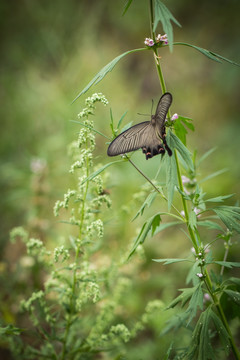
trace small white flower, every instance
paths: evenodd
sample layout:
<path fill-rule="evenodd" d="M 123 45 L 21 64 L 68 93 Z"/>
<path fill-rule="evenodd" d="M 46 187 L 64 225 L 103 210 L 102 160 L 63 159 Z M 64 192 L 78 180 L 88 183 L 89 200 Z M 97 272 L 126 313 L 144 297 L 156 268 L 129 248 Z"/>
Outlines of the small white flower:
<path fill-rule="evenodd" d="M 183 175 L 181 177 L 183 185 L 186 184 L 188 184 L 190 181 L 191 180 L 187 177 Z"/>
<path fill-rule="evenodd" d="M 197 216 L 198 219 L 201 215 L 198 214 L 202 211 L 201 210 L 195 207 L 193 210 Z"/>
<path fill-rule="evenodd" d="M 179 117 L 177 113 L 176 113 L 171 117 L 171 121 L 176 121 L 174 120 L 178 119 L 178 117 Z"/>
<path fill-rule="evenodd" d="M 154 44 L 154 43 L 153 39 L 149 38 L 146 38 L 144 42 L 145 44 L 145 45 L 149 46 L 153 46 Z"/>
<path fill-rule="evenodd" d="M 203 278 L 204 275 L 202 273 L 198 273 L 196 274 L 199 278 Z"/>

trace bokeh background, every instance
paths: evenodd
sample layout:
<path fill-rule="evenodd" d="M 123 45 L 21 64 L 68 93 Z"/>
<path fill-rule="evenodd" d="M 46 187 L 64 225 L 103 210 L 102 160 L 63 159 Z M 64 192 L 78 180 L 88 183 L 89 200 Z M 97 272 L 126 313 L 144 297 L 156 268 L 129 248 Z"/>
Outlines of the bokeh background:
<path fill-rule="evenodd" d="M 143 0 L 134 1 L 126 14 L 122 16 L 125 0 L 105 1 L 60 0 L 56 1 L 13 0 L 0 2 L 1 51 L 0 68 L 1 165 L 0 183 L 1 187 L 0 206 L 1 210 L 0 259 L 2 270 L 17 260 L 22 249 L 9 247 L 9 232 L 12 227 L 23 225 L 38 233 L 47 233 L 46 239 L 50 242 L 60 228 L 54 217 L 52 209 L 56 200 L 62 197 L 72 179 L 68 172 L 70 163 L 66 147 L 76 136 L 79 126 L 69 120 L 75 120 L 84 105 L 85 94 L 71 105 L 74 98 L 101 68 L 118 55 L 128 50 L 143 47 L 144 38 L 149 36 L 148 2 Z M 240 128 L 239 113 L 239 96 L 240 84 L 239 67 L 226 63 L 220 64 L 212 61 L 190 48 L 177 46 L 171 55 L 166 47 L 162 52 L 162 65 L 167 88 L 173 95 L 172 111 L 193 119 L 196 131 L 189 134 L 188 141 L 189 148 L 201 155 L 214 146 L 218 148 L 203 165 L 198 176 L 203 177 L 212 172 L 225 168 L 229 169 L 223 175 L 204 184 L 204 190 L 209 193 L 209 197 L 232 193 L 237 194 L 227 202 L 234 205 L 238 200 L 240 178 L 239 145 Z M 138 122 L 146 120 L 137 113 L 151 113 L 151 100 L 158 101 L 161 92 L 151 52 L 140 52 L 125 57 L 103 81 L 89 90 L 86 97 L 95 92 L 102 92 L 109 99 L 109 106 L 104 108 L 99 105 L 95 119 L 95 127 L 111 137 L 109 123 L 110 119 L 109 110 L 111 106 L 116 123 L 126 110 L 125 124 L 130 121 Z M 240 5 L 239 0 L 220 0 L 195 2 L 190 0 L 168 0 L 166 4 L 183 27 L 174 26 L 174 40 L 186 42 L 203 47 L 240 63 L 239 21 Z M 145 182 L 128 163 L 112 169 L 111 175 L 113 206 L 115 210 L 125 206 L 122 217 L 116 225 L 120 238 L 114 238 L 113 252 L 127 245 L 135 234 L 137 225 L 129 223 L 132 217 L 125 208 L 130 204 L 132 193 Z M 176 235 L 172 234 L 167 243 L 163 241 L 160 247 L 156 239 L 150 241 L 148 260 L 142 270 L 142 279 L 149 281 L 148 286 L 139 280 L 139 297 L 148 292 L 148 288 L 161 271 L 160 281 L 167 286 L 166 269 L 150 264 L 157 243 L 157 256 L 167 257 L 171 248 L 171 256 L 178 255 L 180 248 L 185 250 L 190 245 L 184 240 L 176 241 Z M 140 168 L 150 176 L 154 176 L 160 158 L 146 162 L 143 156 L 136 153 L 134 157 Z M 105 139 L 98 137 L 96 150 L 97 162 L 108 163 Z M 171 280 L 171 288 L 175 289 L 184 286 L 174 279 L 175 266 L 168 274 Z M 34 166 L 44 166 L 44 171 L 41 179 L 35 179 Z M 110 248 L 111 235 L 116 229 L 110 226 L 107 231 L 107 243 Z"/>

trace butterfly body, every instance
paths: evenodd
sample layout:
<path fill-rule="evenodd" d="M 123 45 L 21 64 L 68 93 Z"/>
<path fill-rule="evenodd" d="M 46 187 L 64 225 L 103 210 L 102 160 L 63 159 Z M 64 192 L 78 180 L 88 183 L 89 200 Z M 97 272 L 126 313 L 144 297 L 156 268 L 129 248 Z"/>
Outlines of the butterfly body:
<path fill-rule="evenodd" d="M 164 93 L 160 99 L 157 106 L 155 115 L 151 115 L 151 121 L 147 121 L 137 124 L 133 126 L 116 137 L 111 143 L 108 148 L 107 152 L 108 156 L 114 156 L 119 155 L 136 150 L 141 148 L 146 157 L 147 160 L 152 157 L 159 154 L 165 154 L 165 151 L 167 151 L 169 156 L 173 155 L 172 154 L 172 150 L 168 147 L 166 140 L 165 123 L 166 116 L 172 101 L 172 95 L 169 93 Z"/>

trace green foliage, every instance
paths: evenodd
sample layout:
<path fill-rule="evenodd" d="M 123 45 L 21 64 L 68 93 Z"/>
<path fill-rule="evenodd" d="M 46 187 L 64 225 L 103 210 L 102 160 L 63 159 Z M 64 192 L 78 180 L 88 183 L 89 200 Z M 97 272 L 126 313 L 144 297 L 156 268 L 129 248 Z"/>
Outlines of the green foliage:
<path fill-rule="evenodd" d="M 38 358 L 83 360 L 100 358 L 109 359 L 139 359 L 139 354 L 131 356 L 142 341 L 148 358 L 161 357 L 165 359 L 212 359 L 229 355 L 230 348 L 236 359 L 240 358 L 234 339 L 237 332 L 233 326 L 237 311 L 228 311 L 240 305 L 239 278 L 230 275 L 240 264 L 236 261 L 228 261 L 229 251 L 236 244 L 236 237 L 240 230 L 240 207 L 225 205 L 209 207 L 209 203 L 223 203 L 233 195 L 214 195 L 206 193 L 201 184 L 221 174 L 226 170 L 215 171 L 201 180 L 199 165 L 211 155 L 213 150 L 207 151 L 200 159 L 187 148 L 187 129 L 195 131 L 191 118 L 180 116 L 174 121 L 167 119 L 167 142 L 173 153 L 171 157 L 165 154 L 155 178 L 151 180 L 130 157 L 126 156 L 119 160 L 103 164 L 97 163 L 95 135 L 111 139 L 102 132 L 96 129 L 91 117 L 95 114 L 95 105 L 99 102 L 107 106 L 106 97 L 99 93 L 85 99 L 86 107 L 78 114 L 80 129 L 77 139 L 70 144 L 69 151 L 72 162 L 69 173 L 73 176 L 62 199 L 55 202 L 54 215 L 61 218 L 61 226 L 71 225 L 71 234 L 60 239 L 52 239 L 51 247 L 41 236 L 18 227 L 12 230 L 10 237 L 14 247 L 20 242 L 25 245 L 31 274 L 37 274 L 23 290 L 21 282 L 16 294 L 17 311 L 24 319 L 23 326 L 16 326 L 9 310 L 3 310 L 3 320 L 0 332 L 2 336 L 1 344 L 9 349 L 14 359 L 33 359 Z M 188 287 L 180 289 L 181 293 L 167 305 L 161 300 L 154 300 L 151 289 L 146 288 L 141 296 L 142 286 L 149 286 L 150 280 L 155 281 L 150 270 L 141 272 L 134 261 L 145 255 L 143 269 L 148 259 L 147 239 L 161 232 L 161 244 L 154 246 L 154 255 L 159 251 L 161 255 L 164 251 L 162 244 L 168 238 L 168 252 L 171 247 L 179 251 L 179 233 L 183 234 L 192 247 L 190 256 L 182 255 L 178 258 L 167 257 L 152 260 L 156 263 L 174 266 L 172 277 L 164 275 L 165 288 L 160 287 L 159 275 L 156 280 L 158 296 L 173 298 L 169 290 L 178 288 L 176 284 L 184 282 L 181 269 L 187 270 L 186 283 Z M 133 167 L 147 182 L 147 186 L 134 194 L 132 203 L 121 207 L 116 214 L 111 209 L 110 189 L 114 181 L 114 170 L 108 174 L 109 167 L 120 162 Z M 173 34 L 171 21 L 180 26 L 176 19 L 162 2 L 150 0 L 150 8 L 154 11 L 151 31 L 153 35 L 160 21 L 168 37 L 170 51 L 175 44 L 193 48 L 214 61 L 238 64 L 208 50 L 182 42 L 173 43 Z M 123 57 L 131 53 L 152 49 L 148 47 L 124 52 L 105 66 L 76 97 L 74 101 L 105 77 Z M 131 235 L 123 224 L 123 212 L 129 224 L 131 218 L 140 229 L 133 241 L 132 250 L 120 248 L 120 243 L 130 239 Z M 155 44 L 152 48 L 162 90 L 166 91 L 161 66 L 161 57 L 158 52 L 161 48 Z M 126 112 L 122 115 L 115 129 L 112 110 L 110 113 L 110 130 L 113 137 L 132 124 L 122 125 Z M 154 349 L 165 347 L 165 353 L 149 355 L 148 333 L 154 341 Z M 20 278 L 22 267 L 15 269 L 14 278 Z M 137 290 L 142 302 L 134 308 Z M 106 235 L 105 229 L 109 223 L 113 229 L 110 235 Z M 132 0 L 127 0 L 123 14 L 130 8 Z M 222 248 L 225 252 L 222 262 L 218 251 Z M 175 340 L 168 338 L 170 331 Z M 121 229 L 117 232 L 116 225 L 120 224 Z"/>
<path fill-rule="evenodd" d="M 178 22 L 169 10 L 160 0 L 156 0 L 155 3 L 155 13 L 153 29 L 155 31 L 159 22 L 161 22 L 163 27 L 164 32 L 167 34 L 169 42 L 170 51 L 172 51 L 173 47 L 173 33 L 171 21 L 173 21 L 177 26 L 181 27 L 180 23 Z"/>

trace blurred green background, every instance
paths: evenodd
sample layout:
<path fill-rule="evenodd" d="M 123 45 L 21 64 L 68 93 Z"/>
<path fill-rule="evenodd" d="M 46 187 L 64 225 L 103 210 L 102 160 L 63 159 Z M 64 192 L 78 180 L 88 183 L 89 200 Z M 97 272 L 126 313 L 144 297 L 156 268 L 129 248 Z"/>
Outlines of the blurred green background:
<path fill-rule="evenodd" d="M 0 76 L 1 108 L 1 139 L 0 143 L 1 159 L 1 219 L 0 254 L 2 263 L 12 261 L 18 254 L 10 253 L 8 247 L 9 230 L 15 226 L 24 225 L 39 232 L 47 232 L 49 239 L 58 229 L 52 210 L 55 201 L 63 196 L 71 181 L 68 173 L 70 162 L 67 153 L 67 146 L 76 136 L 79 126 L 69 120 L 76 119 L 84 104 L 85 95 L 71 105 L 73 99 L 102 67 L 118 55 L 128 50 L 143 47 L 144 38 L 149 36 L 148 0 L 134 0 L 128 12 L 122 17 L 125 0 L 106 1 L 84 1 L 70 0 L 46 1 L 20 0 L 16 1 L 4 1 L 0 3 L 1 51 Z M 173 95 L 172 111 L 193 119 L 196 131 L 189 134 L 188 143 L 191 150 L 197 149 L 199 156 L 216 145 L 218 149 L 201 168 L 200 178 L 223 168 L 228 168 L 227 173 L 204 184 L 204 189 L 212 196 L 233 193 L 237 195 L 227 203 L 232 204 L 238 200 L 240 176 L 239 145 L 240 126 L 239 115 L 239 96 L 240 84 L 239 67 L 226 63 L 220 64 L 212 61 L 190 48 L 177 46 L 171 55 L 166 47 L 162 52 L 162 65 L 167 88 Z M 137 53 L 125 57 L 103 81 L 89 90 L 86 97 L 95 92 L 103 92 L 111 104 L 106 108 L 98 106 L 95 119 L 95 127 L 110 136 L 109 110 L 111 106 L 116 123 L 126 110 L 125 123 L 145 121 L 138 113 L 150 113 L 152 99 L 157 102 L 161 93 L 151 51 Z M 240 62 L 239 22 L 240 0 L 217 0 L 211 1 L 169 0 L 166 4 L 183 27 L 174 27 L 174 40 L 187 42 L 213 51 L 230 59 Z M 114 210 L 124 205 L 128 206 L 132 194 L 144 181 L 128 163 L 111 169 L 111 178 Z M 129 245 L 130 238 L 135 235 L 137 225 L 129 224 L 133 214 L 126 213 L 118 224 L 119 232 L 127 237 L 122 242 Z M 134 157 L 139 166 L 150 176 L 154 176 L 159 163 L 159 156 L 147 162 L 141 154 L 135 153 Z M 96 151 L 97 161 L 104 163 L 108 162 L 105 139 L 98 137 Z M 32 168 L 38 159 L 44 166 L 43 178 L 37 181 Z M 189 247 L 185 239 L 176 244 L 173 237 L 174 246 L 170 246 L 172 252 L 178 252 L 180 246 Z M 157 254 L 162 257 L 168 256 L 169 244 L 165 244 Z M 148 266 L 144 275 L 146 280 L 151 278 Z M 156 255 L 152 247 L 148 261 Z M 176 279 L 176 284 L 172 283 L 172 288 L 182 286 Z M 111 227 L 107 231 L 109 242 L 111 238 Z M 115 243 L 113 250 L 118 251 Z M 159 34 L 164 32 L 159 27 Z M 159 266 L 153 265 L 160 272 Z"/>

